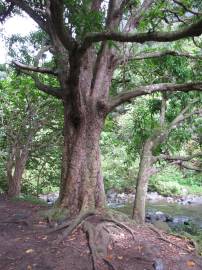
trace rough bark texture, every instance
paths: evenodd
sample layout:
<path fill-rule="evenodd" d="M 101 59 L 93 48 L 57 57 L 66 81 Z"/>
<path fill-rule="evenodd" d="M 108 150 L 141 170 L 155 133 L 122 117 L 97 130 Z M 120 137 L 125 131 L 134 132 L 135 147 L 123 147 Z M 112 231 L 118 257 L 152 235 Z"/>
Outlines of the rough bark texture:
<path fill-rule="evenodd" d="M 8 0 L 13 4 L 28 14 L 50 38 L 51 51 L 54 56 L 55 66 L 53 70 L 40 68 L 35 60 L 37 66 L 33 67 L 15 63 L 23 72 L 32 76 L 37 87 L 42 91 L 62 100 L 64 107 L 64 142 L 63 161 L 59 202 L 60 206 L 69 208 L 72 215 L 84 210 L 104 206 L 104 191 L 100 165 L 99 138 L 106 114 L 121 104 L 139 96 L 150 94 L 159 91 L 179 91 L 202 90 L 202 83 L 187 83 L 178 85 L 170 83 L 140 86 L 133 91 L 119 94 L 110 101 L 109 92 L 113 74 L 119 58 L 119 51 L 116 47 L 107 42 L 109 40 L 121 42 L 138 42 L 143 43 L 149 41 L 168 42 L 187 37 L 200 36 L 201 32 L 202 19 L 198 20 L 189 26 L 175 31 L 167 32 L 158 32 L 133 33 L 123 29 L 123 21 L 127 28 L 138 26 L 141 20 L 154 2 L 150 0 L 141 1 L 138 7 L 134 5 L 129 5 L 128 1 L 107 1 L 108 5 L 105 20 L 105 25 L 100 32 L 85 32 L 85 26 L 82 21 L 79 31 L 77 35 L 77 23 L 71 22 L 71 4 L 66 1 L 40 1 L 40 9 L 35 1 Z M 41 72 L 53 75 L 58 79 L 59 89 L 44 84 L 36 74 Z M 94 0 L 86 12 L 90 15 L 92 10 L 103 13 L 102 6 L 102 1 Z M 127 23 L 125 15 L 133 7 Z M 86 3 L 84 10 L 87 8 Z"/>
<path fill-rule="evenodd" d="M 70 64 L 69 77 L 67 81 L 68 89 L 71 89 L 70 94 L 66 94 L 63 98 L 64 110 L 64 144 L 60 193 L 58 202 L 61 207 L 67 207 L 72 215 L 91 210 L 105 207 L 105 196 L 103 180 L 101 169 L 100 152 L 99 143 L 101 131 L 103 127 L 108 108 L 107 105 L 107 97 L 111 82 L 112 73 L 111 56 L 110 49 L 104 45 L 100 49 L 98 58 L 92 48 L 86 52 L 80 60 L 74 56 L 70 60 Z M 65 87 L 64 82 L 64 76 L 60 82 Z"/>
<path fill-rule="evenodd" d="M 102 174 L 101 175 L 99 142 L 101 130 L 103 126 L 104 120 L 102 114 L 100 117 L 96 104 L 93 100 L 89 103 L 94 103 L 87 106 L 82 119 L 72 119 L 65 103 L 64 130 L 64 142 L 62 174 L 59 203 L 62 207 L 67 207 L 72 214 L 78 213 L 80 211 L 92 209 L 105 206 L 105 199 Z"/>
<path fill-rule="evenodd" d="M 152 154 L 153 142 L 150 138 L 144 144 L 140 160 L 139 170 L 138 175 L 136 187 L 136 192 L 134 205 L 133 212 L 133 217 L 138 223 L 143 224 L 145 220 L 145 205 L 147 193 L 148 185 L 149 178 L 153 172 L 153 170 L 152 166 L 154 162 L 154 158 Z"/>
<path fill-rule="evenodd" d="M 190 114 L 188 111 L 191 105 L 189 104 L 179 113 L 167 127 L 165 127 L 166 100 L 166 95 L 163 95 L 161 104 L 160 121 L 160 129 L 154 130 L 149 138 L 145 141 L 143 145 L 143 149 L 140 158 L 140 162 L 137 182 L 136 187 L 136 194 L 134 204 L 133 213 L 133 217 L 140 224 L 144 223 L 145 219 L 145 205 L 148 186 L 149 178 L 152 174 L 156 173 L 157 171 L 153 165 L 156 161 L 161 159 L 168 160 L 185 160 L 189 160 L 197 156 L 197 155 L 193 155 L 189 157 L 173 157 L 165 155 L 156 156 L 153 153 L 156 148 L 167 139 L 172 129 L 177 127 L 178 124 L 182 122 L 189 118 L 195 114 L 200 114 L 200 110 L 193 110 Z M 199 152 L 198 156 L 200 156 Z"/>
<path fill-rule="evenodd" d="M 17 147 L 13 149 L 13 153 L 7 163 L 7 168 L 8 188 L 8 196 L 11 197 L 16 197 L 20 195 L 21 189 L 21 182 L 24 170 L 25 170 L 26 163 L 28 159 L 28 150 L 26 149 L 21 149 L 18 147 Z"/>

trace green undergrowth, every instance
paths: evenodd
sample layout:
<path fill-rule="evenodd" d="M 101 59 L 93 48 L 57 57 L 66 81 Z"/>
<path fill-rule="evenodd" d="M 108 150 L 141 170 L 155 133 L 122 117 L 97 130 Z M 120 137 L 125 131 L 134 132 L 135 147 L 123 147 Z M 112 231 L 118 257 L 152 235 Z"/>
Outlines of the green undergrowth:
<path fill-rule="evenodd" d="M 24 201 L 29 202 L 36 205 L 46 205 L 48 204 L 44 201 L 34 196 L 25 194 L 22 194 L 18 197 L 16 197 L 11 200 L 16 201 Z"/>
<path fill-rule="evenodd" d="M 173 229 L 172 231 L 178 235 L 183 236 L 191 240 L 195 244 L 197 252 L 200 255 L 202 255 L 202 229 L 200 228 L 195 224 L 190 222 L 191 223 L 185 224 L 184 224 Z"/>
<path fill-rule="evenodd" d="M 106 211 L 106 216 L 112 219 L 115 219 L 120 221 L 121 222 L 126 222 L 131 224 L 132 225 L 136 225 L 136 224 L 135 220 L 131 219 L 132 218 L 128 215 L 129 214 L 123 211 L 121 211 L 117 208 L 118 209 L 113 209 L 107 208 Z"/>
<path fill-rule="evenodd" d="M 43 210 L 39 212 L 40 216 L 47 220 L 51 221 L 60 222 L 64 221 L 69 216 L 68 214 L 68 210 L 64 208 L 59 208 L 55 206 L 51 207 L 51 208 L 47 210 Z"/>
<path fill-rule="evenodd" d="M 149 191 L 155 191 L 162 195 L 166 196 L 185 195 L 189 194 L 196 195 L 202 195 L 202 185 L 201 174 L 191 172 L 186 174 L 185 173 L 174 166 L 167 166 L 157 174 L 151 177 L 149 185 Z"/>

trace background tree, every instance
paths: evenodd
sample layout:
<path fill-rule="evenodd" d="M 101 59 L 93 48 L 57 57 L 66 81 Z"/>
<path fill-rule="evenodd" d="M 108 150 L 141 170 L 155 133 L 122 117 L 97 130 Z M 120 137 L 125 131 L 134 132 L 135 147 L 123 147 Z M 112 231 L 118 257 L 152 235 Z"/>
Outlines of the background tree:
<path fill-rule="evenodd" d="M 197 1 L 191 0 L 185 6 L 173 1 L 146 0 L 133 2 L 113 0 L 106 2 L 101 0 L 85 1 L 48 0 L 44 1 L 8 0 L 1 2 L 1 16 L 2 20 L 16 10 L 25 12 L 35 21 L 43 32 L 45 38 L 38 55 L 47 50 L 53 55 L 53 61 L 49 64 L 38 61 L 34 58 L 29 63 L 16 61 L 13 63 L 17 68 L 33 78 L 36 87 L 42 91 L 59 99 L 64 107 L 64 141 L 61 184 L 60 189 L 59 206 L 68 208 L 72 218 L 78 215 L 68 227 L 64 235 L 71 233 L 76 226 L 90 215 L 94 214 L 99 209 L 102 216 L 105 204 L 105 195 L 100 164 L 100 157 L 99 140 L 106 116 L 116 108 L 124 103 L 141 96 L 145 96 L 158 92 L 190 91 L 194 90 L 202 91 L 202 81 L 172 81 L 169 77 L 163 82 L 150 82 L 129 84 L 128 93 L 126 87 L 125 71 L 127 62 L 148 58 L 166 56 L 196 58 L 198 50 L 194 52 L 188 52 L 180 47 L 168 51 L 159 43 L 177 41 L 188 37 L 195 38 L 202 34 L 201 4 Z M 98 268 L 96 259 L 99 253 L 94 244 L 96 240 L 96 225 L 87 221 L 83 223 L 83 230 L 88 234 L 93 258 L 93 265 L 94 269 Z M 110 93 L 113 75 L 122 68 L 124 85 L 121 92 L 117 91 Z M 113 222 L 131 232 L 127 227 L 114 220 L 105 218 L 107 221 Z M 131 42 L 135 46 L 122 46 L 127 42 Z M 46 79 L 51 77 L 56 79 Z M 103 215 L 100 220 L 103 221 Z"/>
<path fill-rule="evenodd" d="M 161 144 L 165 142 L 172 130 L 177 128 L 182 122 L 187 120 L 195 115 L 201 115 L 201 109 L 192 109 L 192 112 L 188 112 L 190 108 L 190 105 L 187 105 L 169 124 L 165 122 L 166 112 L 166 97 L 164 96 L 161 102 L 161 110 L 159 119 L 160 123 L 159 127 L 158 127 L 153 130 L 152 129 L 150 134 L 143 144 L 142 151 L 140 158 L 139 172 L 138 173 L 136 188 L 136 193 L 133 212 L 133 216 L 135 220 L 143 224 L 145 220 L 145 207 L 147 191 L 148 187 L 149 177 L 156 172 L 156 171 L 153 165 L 155 164 L 157 160 L 161 159 L 168 160 L 175 160 L 182 161 L 180 160 L 188 161 L 202 155 L 202 153 L 195 154 L 190 156 L 183 157 L 178 155 L 179 156 L 172 156 L 168 154 L 166 155 L 159 155 L 160 149 Z"/>
<path fill-rule="evenodd" d="M 114 47 L 108 40 L 120 42 L 127 42 L 144 43 L 149 41 L 168 42 L 188 37 L 200 36 L 202 21 L 200 15 L 200 4 L 196 12 L 190 13 L 194 16 L 187 16 L 187 10 L 174 2 L 169 2 L 169 6 L 160 2 L 147 0 L 140 4 L 128 5 L 128 1 L 109 1 L 108 5 L 103 5 L 101 1 L 86 2 L 46 1 L 13 1 L 2 1 L 2 20 L 16 8 L 25 11 L 39 26 L 48 36 L 56 66 L 52 69 L 48 67 L 28 66 L 19 63 L 15 63 L 17 67 L 29 73 L 35 81 L 37 88 L 62 100 L 64 107 L 64 147 L 61 184 L 59 201 L 61 206 L 68 207 L 73 214 L 93 208 L 101 207 L 105 205 L 103 182 L 100 169 L 99 138 L 106 115 L 117 106 L 135 97 L 158 91 L 191 90 L 201 90 L 201 83 L 186 83 L 180 84 L 168 83 L 140 86 L 127 93 L 121 93 L 109 101 L 109 92 L 112 78 L 115 68 L 127 58 L 131 58 L 130 51 L 124 54 L 123 60 L 116 48 L 119 44 Z M 176 16 L 171 14 L 170 10 L 177 7 L 183 18 L 189 21 L 190 25 L 177 30 L 166 32 L 168 28 L 177 26 Z M 35 73 L 49 74 L 58 78 L 60 88 L 47 86 Z M 189 10 L 195 8 L 195 1 L 189 1 Z M 136 29 L 136 34 L 132 31 Z M 166 19 L 168 27 L 165 23 Z"/>
<path fill-rule="evenodd" d="M 2 148 L 5 152 L 5 156 L 4 156 L 6 171 L 8 182 L 8 193 L 9 197 L 19 196 L 21 191 L 21 184 L 23 175 L 27 162 L 30 157 L 30 155 L 42 148 L 44 148 L 53 141 L 54 135 L 54 122 L 51 118 L 50 109 L 47 105 L 54 104 L 52 112 L 56 112 L 57 108 L 56 103 L 50 98 L 44 102 L 42 95 L 37 92 L 34 88 L 33 82 L 27 79 L 14 76 L 10 76 L 5 80 L 1 82 L 1 136 Z M 44 130 L 46 134 L 43 134 Z M 37 101 L 37 106 L 35 105 Z"/>
<path fill-rule="evenodd" d="M 202 91 L 202 81 L 171 81 L 167 77 L 165 82 L 154 82 L 129 84 L 128 92 L 126 92 L 126 81 L 125 77 L 126 63 L 130 61 L 138 61 L 143 58 L 160 57 L 167 55 L 192 58 L 198 57 L 197 52 L 187 52 L 179 48 L 169 51 L 159 47 L 159 43 L 176 41 L 184 38 L 201 36 L 202 30 L 202 20 L 199 7 L 196 8 L 196 1 L 189 1 L 188 9 L 195 12 L 191 13 L 175 2 L 169 0 L 169 5 L 161 1 L 146 0 L 142 2 L 135 2 L 111 0 L 107 3 L 97 0 L 91 2 L 85 1 L 65 1 L 61 0 L 31 1 L 8 0 L 2 2 L 2 20 L 16 9 L 26 12 L 39 26 L 43 32 L 45 39 L 37 56 L 27 62 L 14 61 L 14 65 L 24 73 L 32 77 L 38 89 L 59 99 L 64 108 L 64 141 L 59 206 L 68 208 L 71 217 L 78 215 L 69 225 L 63 236 L 64 237 L 85 219 L 99 210 L 101 216 L 100 221 L 106 220 L 124 228 L 131 233 L 131 230 L 122 223 L 110 218 L 103 209 L 105 205 L 105 195 L 100 163 L 100 155 L 99 140 L 106 116 L 120 105 L 138 97 L 152 94 L 158 92 L 190 91 L 194 90 Z M 99 253 L 95 244 L 98 236 L 96 232 L 98 224 L 93 224 L 87 219 L 82 227 L 88 236 L 92 254 L 94 270 L 98 268 L 97 261 Z M 120 68 L 123 74 L 123 87 L 120 93 L 118 89 L 110 93 L 113 76 Z M 40 61 L 38 57 L 47 50 L 54 55 L 50 63 Z M 180 22 L 176 20 L 176 16 L 169 13 L 177 8 L 180 16 Z M 100 229 L 101 239 L 105 239 L 104 230 Z M 132 42 L 135 46 L 122 46 L 127 42 Z M 103 254 L 107 251 L 102 243 Z M 182 21 L 186 20 L 189 24 L 183 25 Z M 164 9 L 170 8 L 168 12 Z M 138 55 L 133 53 L 137 51 Z"/>

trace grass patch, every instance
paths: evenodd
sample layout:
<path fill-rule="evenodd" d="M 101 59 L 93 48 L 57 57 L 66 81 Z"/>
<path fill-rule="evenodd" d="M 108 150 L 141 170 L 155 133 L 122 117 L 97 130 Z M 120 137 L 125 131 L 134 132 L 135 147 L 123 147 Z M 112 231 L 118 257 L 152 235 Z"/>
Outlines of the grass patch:
<path fill-rule="evenodd" d="M 59 208 L 54 206 L 54 207 L 51 208 L 47 210 L 41 211 L 39 213 L 41 217 L 50 221 L 54 221 L 61 222 L 65 220 L 66 218 L 67 220 L 68 214 L 68 210 L 64 208 Z"/>
<path fill-rule="evenodd" d="M 202 255 L 202 229 L 200 228 L 196 225 L 190 222 L 191 223 L 187 223 L 189 224 L 179 226 L 174 229 L 173 228 L 173 232 L 178 234 L 179 235 L 183 236 L 193 241 L 193 242 L 196 246 L 197 253 L 200 255 Z"/>
<path fill-rule="evenodd" d="M 166 196 L 185 195 L 189 194 L 194 195 L 202 195 L 202 186 L 201 175 L 197 173 L 189 173 L 185 175 L 177 168 L 173 166 L 168 166 L 155 175 L 151 177 L 149 184 L 149 190 L 151 191 L 155 191 L 162 195 Z"/>
<path fill-rule="evenodd" d="M 31 195 L 22 194 L 18 197 L 16 197 L 11 200 L 14 201 L 24 201 L 29 202 L 36 205 L 46 205 L 48 204 L 44 201 L 36 197 Z"/>

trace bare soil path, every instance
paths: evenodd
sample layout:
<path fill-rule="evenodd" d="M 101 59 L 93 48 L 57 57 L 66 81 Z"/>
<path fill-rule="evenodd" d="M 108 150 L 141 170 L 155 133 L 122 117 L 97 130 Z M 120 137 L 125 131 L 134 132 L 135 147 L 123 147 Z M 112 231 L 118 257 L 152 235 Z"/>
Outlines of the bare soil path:
<path fill-rule="evenodd" d="M 7 200 L 5 197 L 0 197 L 0 270 L 92 270 L 92 260 L 86 236 L 79 228 L 75 231 L 61 243 L 57 245 L 53 243 L 59 233 L 47 234 L 49 227 L 46 221 L 38 214 L 40 210 L 46 209 L 46 206 L 39 206 L 26 202 L 18 201 L 16 202 Z M 202 258 L 197 256 L 188 240 L 184 240 L 175 236 L 165 235 L 161 239 L 160 235 L 149 227 L 134 227 L 135 241 L 125 230 L 113 233 L 113 245 L 108 245 L 108 253 L 104 260 L 97 263 L 99 270 L 184 270 L 189 269 L 198 270 L 202 270 Z"/>

